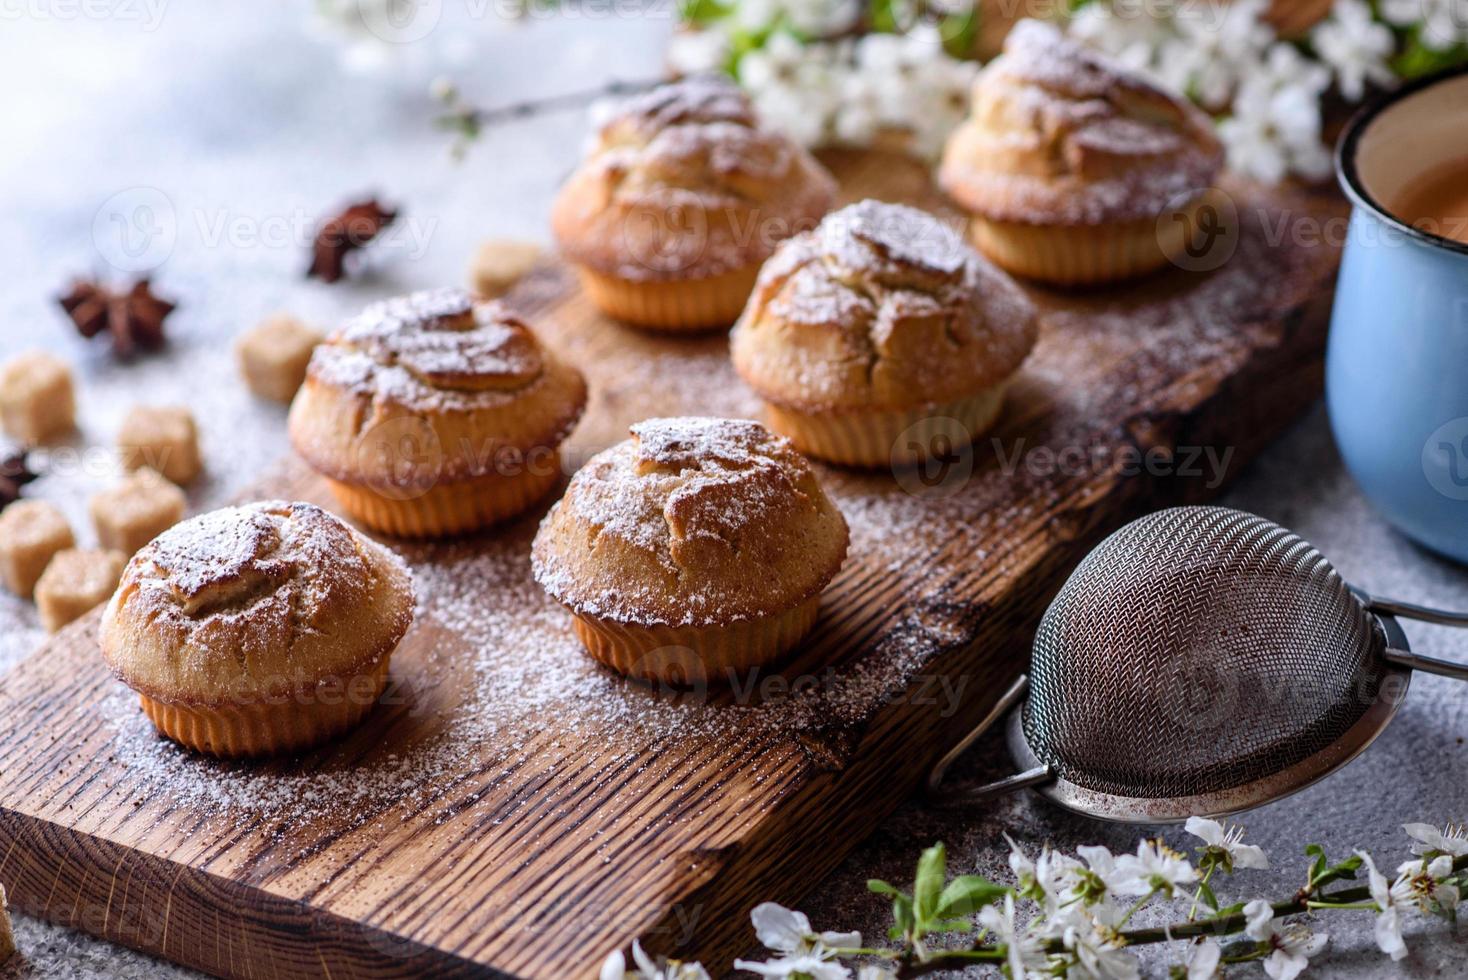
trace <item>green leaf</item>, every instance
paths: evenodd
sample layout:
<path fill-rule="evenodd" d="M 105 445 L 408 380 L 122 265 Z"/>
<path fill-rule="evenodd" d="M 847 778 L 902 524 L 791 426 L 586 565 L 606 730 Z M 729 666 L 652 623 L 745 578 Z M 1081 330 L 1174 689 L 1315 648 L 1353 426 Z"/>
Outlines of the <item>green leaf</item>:
<path fill-rule="evenodd" d="M 1225 918 L 1236 915 L 1241 914 L 1246 905 L 1242 901 L 1216 910 L 1214 918 Z"/>
<path fill-rule="evenodd" d="M 1432 74 L 1468 62 L 1468 45 L 1456 44 L 1441 50 L 1434 49 L 1423 41 L 1418 28 L 1412 34 L 1400 53 L 1392 61 L 1392 69 L 1406 81 Z"/>
<path fill-rule="evenodd" d="M 1009 888 L 977 875 L 965 875 L 954 879 L 944 888 L 938 900 L 935 914 L 941 918 L 951 918 L 957 916 L 971 916 L 984 906 L 994 903 L 1010 892 Z"/>
<path fill-rule="evenodd" d="M 1219 907 L 1218 899 L 1207 882 L 1202 882 L 1199 887 L 1199 893 L 1204 903 L 1212 910 L 1216 911 Z"/>
<path fill-rule="evenodd" d="M 890 933 L 893 938 L 904 938 L 914 931 L 915 925 L 912 900 L 905 895 L 899 894 L 893 898 L 893 912 L 894 926 Z"/>
<path fill-rule="evenodd" d="M 967 933 L 972 931 L 974 925 L 970 921 L 963 919 L 942 920 L 935 924 L 934 932 L 951 933 Z"/>
<path fill-rule="evenodd" d="M 962 60 L 966 60 L 974 57 L 974 50 L 979 27 L 979 14 L 977 6 L 967 11 L 945 15 L 939 22 L 939 29 L 945 51 L 952 57 Z"/>
<path fill-rule="evenodd" d="M 867 882 L 867 888 L 872 893 L 894 897 L 903 896 L 904 894 L 887 882 L 877 879 L 869 879 Z"/>
<path fill-rule="evenodd" d="M 937 918 L 937 910 L 946 875 L 946 850 L 941 842 L 923 851 L 918 861 L 913 888 L 914 913 L 919 924 L 927 923 Z"/>
<path fill-rule="evenodd" d="M 1309 873 L 1309 879 L 1312 883 L 1325 873 L 1327 862 L 1324 848 L 1318 844 L 1310 844 L 1305 847 L 1305 855 L 1314 857 Z"/>
<path fill-rule="evenodd" d="M 876 32 L 888 33 L 896 32 L 898 26 L 893 0 L 872 0 L 871 9 L 871 25 Z"/>
<path fill-rule="evenodd" d="M 731 8 L 717 0 L 678 0 L 679 15 L 683 21 L 696 25 L 703 25 L 715 20 L 724 18 L 731 12 Z"/>

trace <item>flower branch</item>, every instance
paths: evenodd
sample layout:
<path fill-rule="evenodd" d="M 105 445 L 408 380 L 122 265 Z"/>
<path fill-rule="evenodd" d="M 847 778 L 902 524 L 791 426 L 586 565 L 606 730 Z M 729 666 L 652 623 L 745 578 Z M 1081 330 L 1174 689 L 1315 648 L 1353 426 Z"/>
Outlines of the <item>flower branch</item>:
<path fill-rule="evenodd" d="M 1201 842 L 1192 860 L 1158 840 L 1143 840 L 1132 854 L 1114 855 L 1104 847 L 1080 847 L 1074 857 L 1044 847 L 1034 858 L 1010 840 L 1012 885 L 969 874 L 948 878 L 946 850 L 940 843 L 922 853 L 909 891 L 874 879 L 868 889 L 892 902 L 891 948 L 868 948 L 856 932 L 815 932 L 804 915 L 767 902 L 751 914 L 759 941 L 778 956 L 766 961 L 736 961 L 736 970 L 791 980 L 901 980 L 959 971 L 975 964 L 993 964 L 1012 980 L 1036 977 L 1127 979 L 1141 976 L 1133 948 L 1175 944 L 1182 952 L 1169 974 L 1190 980 L 1220 977 L 1229 966 L 1258 962 L 1271 980 L 1294 980 L 1329 940 L 1300 921 L 1308 915 L 1372 913 L 1377 946 L 1395 960 L 1407 955 L 1401 927 L 1407 914 L 1453 918 L 1468 876 L 1468 831 L 1452 827 L 1442 830 L 1423 824 L 1406 825 L 1415 853 L 1389 880 L 1364 851 L 1332 863 L 1321 846 L 1309 845 L 1302 884 L 1292 895 L 1272 901 L 1256 898 L 1223 906 L 1213 884 L 1245 870 L 1269 867 L 1264 851 L 1242 841 L 1242 831 L 1196 817 L 1186 827 Z M 612 954 L 601 980 L 703 980 L 708 976 L 699 965 L 655 960 L 634 945 L 635 969 L 628 970 L 622 952 Z M 1187 902 L 1170 924 L 1128 928 L 1129 921 L 1144 908 Z M 964 934 L 974 935 L 967 945 L 954 944 Z M 1366 884 L 1356 883 L 1364 868 Z"/>

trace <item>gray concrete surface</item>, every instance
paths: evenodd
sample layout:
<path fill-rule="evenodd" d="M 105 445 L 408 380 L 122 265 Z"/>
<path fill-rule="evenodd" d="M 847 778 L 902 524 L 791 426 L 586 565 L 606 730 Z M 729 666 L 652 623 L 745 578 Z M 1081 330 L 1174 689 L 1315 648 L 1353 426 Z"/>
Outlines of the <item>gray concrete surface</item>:
<path fill-rule="evenodd" d="M 385 72 L 363 76 L 342 69 L 335 48 L 301 30 L 309 4 L 216 3 L 157 7 L 117 0 L 91 8 L 52 4 L 8 5 L 0 36 L 0 235 L 0 359 L 32 345 L 56 349 L 78 366 L 84 412 L 75 461 L 33 488 L 79 517 L 87 491 L 111 478 L 104 464 L 80 450 L 109 445 L 121 411 L 135 399 L 186 401 L 205 417 L 210 477 L 191 494 L 196 508 L 223 500 L 282 452 L 283 411 L 253 402 L 236 382 L 226 340 L 268 311 L 284 307 L 328 323 L 380 295 L 460 279 L 472 246 L 490 234 L 544 239 L 547 201 L 576 156 L 586 121 L 574 112 L 498 127 L 462 165 L 449 161 L 445 137 L 431 129 L 427 82 L 446 59 L 468 93 L 488 103 L 582 89 L 613 77 L 645 77 L 656 71 L 668 15 L 556 19 L 506 29 L 472 17 L 476 8 L 447 5 L 444 25 Z M 1430 677 L 1417 683 L 1401 718 L 1370 752 L 1326 783 L 1245 817 L 1250 836 L 1270 849 L 1278 868 L 1242 882 L 1241 898 L 1293 890 L 1306 841 L 1320 841 L 1337 854 L 1362 845 L 1384 856 L 1405 853 L 1404 820 L 1459 821 L 1468 809 L 1462 740 L 1468 736 L 1465 691 Z M 1468 574 L 1403 540 L 1373 515 L 1340 468 L 1322 413 L 1317 410 L 1244 474 L 1225 502 L 1277 519 L 1319 544 L 1351 580 L 1373 591 L 1468 609 Z M 1004 829 L 1028 843 L 1134 845 L 1138 832 L 1073 818 L 1023 794 L 982 812 L 942 813 L 911 801 L 801 904 L 818 928 L 859 928 L 873 937 L 885 931 L 886 904 L 864 891 L 869 876 L 904 882 L 921 847 L 946 840 L 955 870 L 1001 873 Z M 98 251 L 125 265 L 164 259 L 157 289 L 180 300 L 169 355 L 120 366 L 71 332 L 52 303 L 70 273 L 110 270 Z M 408 218 L 370 279 L 333 288 L 302 282 L 303 237 L 316 215 L 358 192 L 374 190 L 403 205 Z M 1368 913 L 1353 913 L 1319 924 L 1333 935 L 1316 975 L 1351 978 L 1468 975 L 1468 954 L 1445 922 L 1414 922 L 1407 933 L 1412 957 L 1394 966 L 1373 950 Z M 0 980 L 48 977 L 172 977 L 185 972 L 66 930 L 21 918 L 18 958 L 0 969 Z M 0 595 L 0 676 L 40 639 L 30 607 Z M 1468 638 L 1447 630 L 1418 628 L 1412 634 L 1421 649 L 1468 658 Z M 992 739 L 981 745 L 960 775 L 985 776 L 1005 770 L 1002 748 Z"/>

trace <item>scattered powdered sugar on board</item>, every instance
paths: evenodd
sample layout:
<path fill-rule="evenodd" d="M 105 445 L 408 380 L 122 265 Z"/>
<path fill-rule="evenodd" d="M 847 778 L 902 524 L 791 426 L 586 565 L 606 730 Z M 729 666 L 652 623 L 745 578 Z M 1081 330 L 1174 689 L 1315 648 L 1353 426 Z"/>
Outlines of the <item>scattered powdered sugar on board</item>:
<path fill-rule="evenodd" d="M 950 493 L 917 494 L 889 474 L 860 474 L 818 465 L 819 474 L 852 528 L 849 566 L 832 586 L 814 645 L 832 664 L 798 658 L 791 671 L 809 671 L 816 683 L 769 689 L 740 677 L 732 690 L 662 690 L 621 678 L 588 659 L 570 629 L 570 617 L 532 580 L 529 555 L 533 518 L 479 537 L 451 543 L 396 546 L 412 569 L 418 594 L 418 619 L 393 670 L 394 686 L 374 719 L 371 739 L 348 739 L 303 760 L 221 764 L 184 751 L 156 735 L 130 692 L 118 685 L 101 707 L 112 754 L 139 799 L 159 794 L 181 810 L 214 819 L 278 821 L 282 833 L 315 820 L 387 821 L 397 807 L 411 807 L 442 823 L 465 805 L 505 791 L 496 781 L 546 780 L 587 752 L 634 766 L 648 765 L 670 747 L 699 743 L 751 745 L 747 757 L 758 767 L 757 744 L 785 743 L 865 723 L 879 706 L 902 694 L 938 653 L 966 641 L 971 624 L 928 616 L 929 606 L 972 599 L 974 584 L 952 585 L 981 559 L 990 575 L 1005 572 L 1001 529 L 1029 527 L 1074 485 L 1068 477 L 1027 467 L 1023 447 L 1115 446 L 1129 408 L 1213 358 L 1243 356 L 1238 334 L 1251 330 L 1249 312 L 1268 305 L 1273 282 L 1297 272 L 1248 235 L 1236 262 L 1189 290 L 1140 303 L 1128 296 L 1099 294 L 1050 312 L 1041 342 L 1024 372 L 1002 440 L 981 440 L 974 453 L 975 475 Z M 754 415 L 759 407 L 708 347 L 619 360 L 602 392 L 658 380 L 679 406 L 732 415 Z M 887 625 L 855 649 L 842 646 L 849 603 L 848 588 L 866 589 L 873 575 L 900 583 L 886 604 Z M 1126 357 L 1114 364 L 1097 358 L 1119 351 Z M 636 402 L 609 406 L 627 412 Z"/>

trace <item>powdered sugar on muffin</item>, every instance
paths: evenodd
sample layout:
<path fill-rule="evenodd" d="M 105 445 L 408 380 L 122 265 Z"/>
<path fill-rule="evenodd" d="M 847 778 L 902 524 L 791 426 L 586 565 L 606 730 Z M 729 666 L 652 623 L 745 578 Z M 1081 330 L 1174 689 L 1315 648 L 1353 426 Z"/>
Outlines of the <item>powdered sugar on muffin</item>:
<path fill-rule="evenodd" d="M 546 517 L 532 551 L 535 576 L 548 593 L 577 612 L 635 624 L 698 625 L 728 622 L 777 612 L 819 593 L 845 558 L 846 524 L 819 486 L 809 466 L 788 441 L 747 420 L 684 418 L 647 420 L 632 427 L 632 438 L 594 457 L 576 475 L 563 498 Z"/>
<path fill-rule="evenodd" d="M 1020 21 L 1007 38 L 1003 55 L 984 69 L 974 86 L 972 113 L 950 139 L 939 174 L 943 188 L 968 210 L 995 221 L 1084 225 L 1155 218 L 1164 208 L 1211 185 L 1223 163 L 1223 152 L 1208 120 L 1199 110 L 1101 55 L 1068 38 L 1050 23 Z"/>

